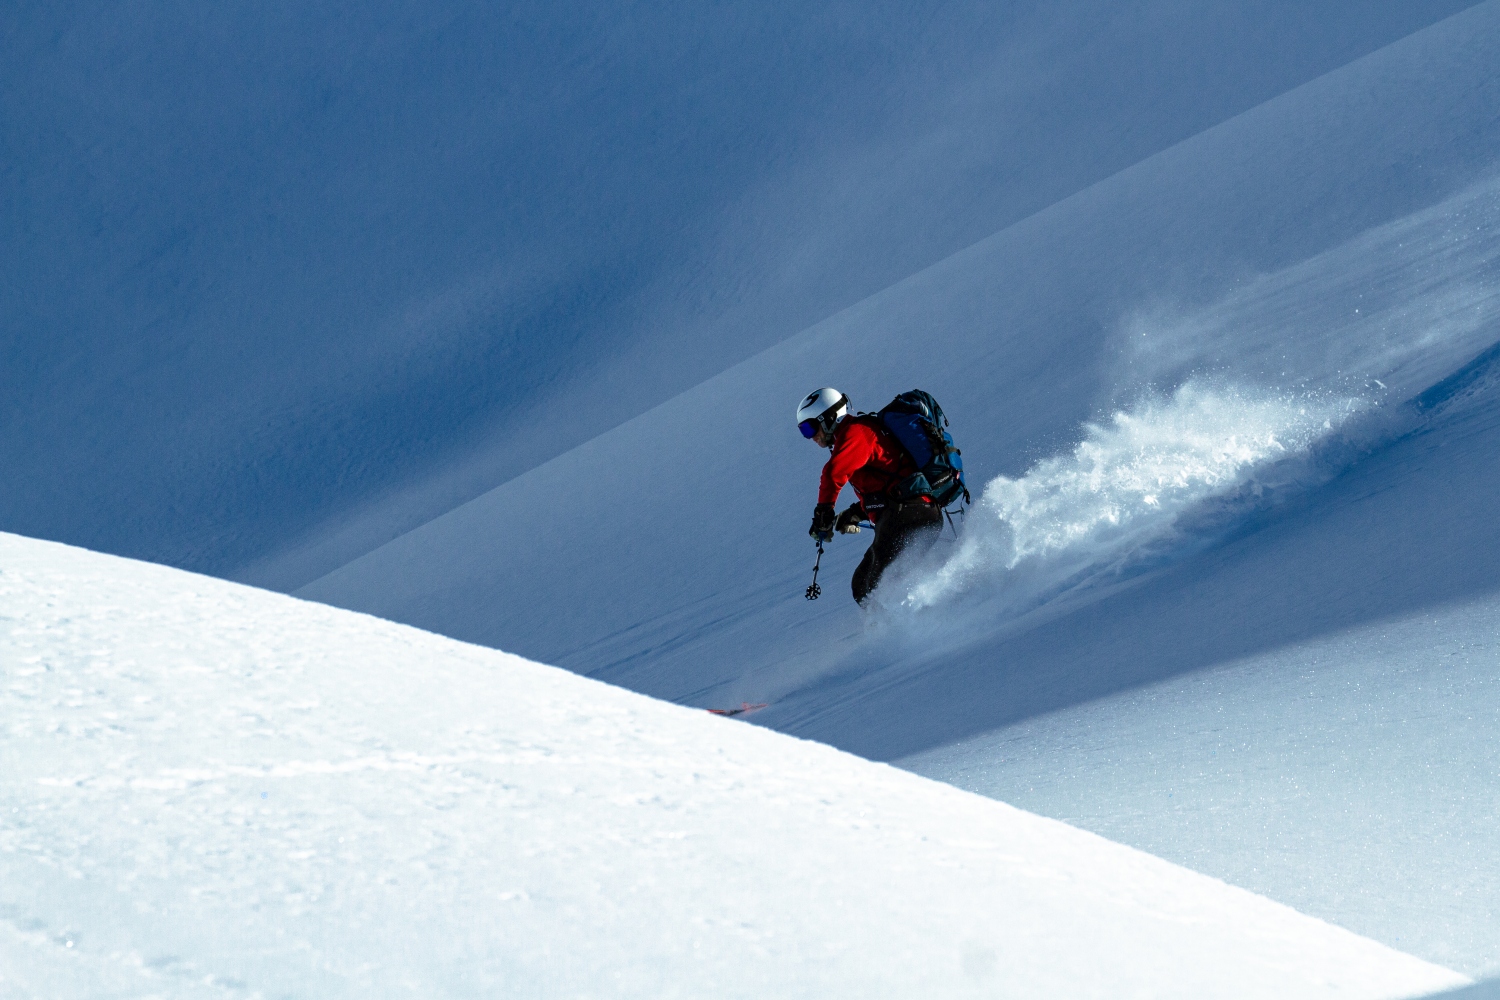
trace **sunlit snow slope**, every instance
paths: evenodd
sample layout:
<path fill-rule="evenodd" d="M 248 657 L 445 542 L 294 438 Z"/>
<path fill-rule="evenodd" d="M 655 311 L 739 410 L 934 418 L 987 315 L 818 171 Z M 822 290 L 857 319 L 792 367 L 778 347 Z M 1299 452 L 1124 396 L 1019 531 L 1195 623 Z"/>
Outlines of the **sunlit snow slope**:
<path fill-rule="evenodd" d="M 1149 997 L 1403 997 L 1462 983 L 1461 977 L 1263 899 L 1051 820 L 821 746 L 661 702 L 514 657 L 381 621 L 174 570 L 0 534 L 0 992 L 9 997 L 916 996 Z"/>
<path fill-rule="evenodd" d="M 299 593 L 525 654 L 685 704 L 771 699 L 757 722 L 930 773 L 1118 837 L 1472 975 L 1500 971 L 1500 839 L 1488 832 L 1500 792 L 1490 604 L 1500 585 L 1492 499 L 1500 490 L 1495 354 L 1500 337 L 1500 4 L 1492 0 L 1336 71 L 1132 167 L 902 282 L 314 583 Z M 956 539 L 882 588 L 883 612 L 862 616 L 841 592 L 865 539 L 838 540 L 823 563 L 824 600 L 802 601 L 813 558 L 805 534 L 822 456 L 793 431 L 790 405 L 816 384 L 835 384 L 869 408 L 914 385 L 934 390 L 949 412 L 980 496 Z"/>

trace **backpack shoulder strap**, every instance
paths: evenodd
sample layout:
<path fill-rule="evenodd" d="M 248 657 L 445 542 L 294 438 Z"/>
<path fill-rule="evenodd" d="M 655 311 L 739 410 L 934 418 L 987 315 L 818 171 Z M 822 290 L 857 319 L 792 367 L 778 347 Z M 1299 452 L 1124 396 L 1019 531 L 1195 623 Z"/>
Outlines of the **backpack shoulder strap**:
<path fill-rule="evenodd" d="M 885 444 L 897 446 L 904 454 L 906 449 L 900 444 L 899 440 L 884 420 L 879 412 L 861 412 L 845 418 L 846 422 L 851 421 L 869 427 Z"/>

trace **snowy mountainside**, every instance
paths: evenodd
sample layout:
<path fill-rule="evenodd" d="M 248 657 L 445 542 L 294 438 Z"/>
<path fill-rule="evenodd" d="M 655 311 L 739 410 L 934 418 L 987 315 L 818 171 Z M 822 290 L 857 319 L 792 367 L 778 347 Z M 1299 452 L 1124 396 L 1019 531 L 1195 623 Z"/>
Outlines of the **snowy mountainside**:
<path fill-rule="evenodd" d="M 1494 262 L 1496 203 L 1490 175 L 1500 158 L 1500 89 L 1488 68 L 1500 37 L 1500 5 L 1490 2 L 1414 36 L 1169 150 L 888 289 L 622 426 L 304 587 L 297 593 L 533 656 L 676 700 L 756 672 L 760 665 L 817 656 L 826 638 L 859 630 L 859 615 L 844 602 L 801 604 L 808 518 L 821 456 L 791 429 L 791 404 L 820 380 L 837 384 L 871 409 L 913 384 L 934 389 L 952 415 L 975 484 L 1077 444 L 1080 424 L 1159 390 L 1185 365 L 1267 402 L 1309 392 L 1366 403 L 1418 394 L 1489 346 L 1497 303 L 1485 283 Z M 861 546 L 835 546 L 829 576 L 846 576 Z M 1138 345 L 1142 317 L 1156 317 L 1146 348 Z M 1360 313 L 1377 288 L 1383 304 Z"/>
<path fill-rule="evenodd" d="M 12 473 L 0 499 L 0 528 L 290 589 L 598 434 L 851 303 L 1156 151 L 1468 5 L 1468 0 L 1340 0 L 1205 4 L 1160 0 L 916 4 L 839 0 L 810 7 L 389 0 L 327 5 L 149 0 L 125 6 L 63 2 L 10 5 L 0 45 L 0 246 L 8 266 L 0 288 L 0 464 Z"/>
<path fill-rule="evenodd" d="M 1485 721 L 1489 653 L 1470 649 L 1488 627 L 1485 600 L 1500 587 L 1489 499 L 1497 491 L 1492 346 L 1500 341 L 1500 92 L 1491 68 L 1500 45 L 1500 4 L 1489 2 L 1428 29 L 1151 158 L 900 283 L 303 589 L 301 594 L 523 653 L 678 702 L 774 700 L 756 722 L 912 767 L 1124 839 L 1471 975 L 1500 971 L 1500 916 L 1485 900 L 1500 870 L 1500 844 L 1482 832 L 1495 771 Z M 823 563 L 825 599 L 801 600 L 813 560 L 805 536 L 820 455 L 791 430 L 790 403 L 822 381 L 847 390 L 862 409 L 918 384 L 942 399 L 984 500 L 967 516 L 962 539 L 881 592 L 888 613 L 864 619 L 840 592 L 864 544 L 839 540 Z M 1187 803 L 1149 777 L 1196 767 L 1201 740 L 1176 738 L 1176 725 L 1217 733 L 1212 716 L 1235 711 L 1247 765 L 1204 768 Z M 1387 627 L 1401 671 L 1360 673 L 1380 655 L 1351 654 L 1326 682 L 1358 693 L 1289 698 L 1307 665 Z M 1452 626 L 1471 657 L 1451 676 L 1423 659 L 1421 621 L 1451 605 L 1480 616 Z M 1334 755 L 1359 762 L 1313 783 L 1325 797 L 1288 813 L 1277 768 L 1312 775 Z M 1093 808 L 1079 795 L 1108 778 L 1117 759 L 1132 777 Z M 1084 726 L 1131 741 L 1128 750 L 1076 738 Z M 1260 663 L 1243 684 L 1219 683 L 1217 669 Z M 1243 707 L 1200 695 L 1204 684 L 1244 700 Z M 1036 733 L 1043 757 L 1010 751 Z"/>
<path fill-rule="evenodd" d="M 148 995 L 164 997 L 773 996 L 1033 996 L 1407 997 L 1459 985 L 1462 977 L 1243 891 L 1048 819 L 818 745 L 623 691 L 556 669 L 374 619 L 188 573 L 0 534 L 0 727 L 0 993 L 17 997 Z"/>

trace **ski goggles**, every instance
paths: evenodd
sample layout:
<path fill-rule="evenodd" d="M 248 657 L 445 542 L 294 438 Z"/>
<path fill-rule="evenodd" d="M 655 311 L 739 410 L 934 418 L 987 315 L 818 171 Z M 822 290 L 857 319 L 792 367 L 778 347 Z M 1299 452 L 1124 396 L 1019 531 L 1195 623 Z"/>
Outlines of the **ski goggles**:
<path fill-rule="evenodd" d="M 804 438 L 811 439 L 815 436 L 819 428 L 819 422 L 815 419 L 810 419 L 799 422 L 798 427 Z"/>

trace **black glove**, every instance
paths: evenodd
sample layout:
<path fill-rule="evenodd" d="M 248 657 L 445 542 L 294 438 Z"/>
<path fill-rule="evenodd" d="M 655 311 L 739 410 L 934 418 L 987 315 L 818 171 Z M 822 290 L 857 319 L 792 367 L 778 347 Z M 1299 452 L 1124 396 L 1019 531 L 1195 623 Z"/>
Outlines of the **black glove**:
<path fill-rule="evenodd" d="M 827 542 L 833 539 L 833 530 L 836 518 L 834 505 L 821 503 L 816 505 L 811 526 L 808 534 L 818 542 Z"/>
<path fill-rule="evenodd" d="M 839 514 L 834 527 L 839 533 L 848 534 L 855 534 L 860 532 L 860 522 L 864 520 L 865 514 L 861 504 L 855 503 Z"/>

